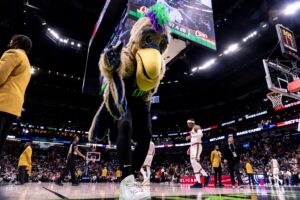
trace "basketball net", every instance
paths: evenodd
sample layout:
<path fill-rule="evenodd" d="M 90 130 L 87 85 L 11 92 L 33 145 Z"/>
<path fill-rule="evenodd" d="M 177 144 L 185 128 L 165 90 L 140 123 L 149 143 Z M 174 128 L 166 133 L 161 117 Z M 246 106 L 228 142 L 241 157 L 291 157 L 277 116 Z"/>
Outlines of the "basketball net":
<path fill-rule="evenodd" d="M 283 105 L 282 102 L 282 97 L 283 95 L 279 93 L 273 92 L 271 92 L 267 94 L 267 98 L 272 102 L 273 108 L 275 108 L 279 107 Z"/>

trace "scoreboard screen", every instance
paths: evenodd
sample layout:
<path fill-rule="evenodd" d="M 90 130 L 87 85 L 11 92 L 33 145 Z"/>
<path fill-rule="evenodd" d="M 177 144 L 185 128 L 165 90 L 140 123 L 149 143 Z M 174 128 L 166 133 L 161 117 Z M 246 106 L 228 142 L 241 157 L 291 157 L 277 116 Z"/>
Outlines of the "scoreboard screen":
<path fill-rule="evenodd" d="M 297 47 L 294 34 L 292 31 L 280 24 L 277 24 L 276 27 L 277 33 L 280 43 L 282 53 L 287 57 L 294 59 L 299 59 L 297 48 Z"/>
<path fill-rule="evenodd" d="M 170 29 L 172 33 L 189 40 L 195 43 L 200 44 L 212 49 L 216 50 L 216 46 L 214 25 L 212 4 L 212 0 L 129 0 L 129 17 L 134 18 L 138 18 L 142 17 L 149 7 L 158 2 L 166 6 L 169 12 L 170 18 Z"/>
<path fill-rule="evenodd" d="M 197 44 L 205 46 L 214 50 L 216 50 L 216 45 L 214 23 L 213 17 L 212 2 L 211 0 L 129 0 L 128 9 L 128 16 L 121 28 L 121 34 L 116 39 L 120 41 L 127 42 L 129 38 L 130 34 L 130 30 L 135 21 L 144 16 L 144 15 L 148 10 L 148 8 L 158 2 L 166 6 L 168 10 L 170 18 L 170 30 L 173 34 L 177 35 L 181 38 L 187 39 Z M 114 40 L 113 44 L 117 42 Z"/>

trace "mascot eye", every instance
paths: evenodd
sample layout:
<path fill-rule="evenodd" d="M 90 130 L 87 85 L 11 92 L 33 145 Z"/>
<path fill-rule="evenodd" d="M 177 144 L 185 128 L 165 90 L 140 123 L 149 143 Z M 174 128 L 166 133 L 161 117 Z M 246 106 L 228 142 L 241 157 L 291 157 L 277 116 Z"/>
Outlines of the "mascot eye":
<path fill-rule="evenodd" d="M 151 35 L 147 35 L 145 39 L 146 43 L 148 44 L 153 42 L 153 37 Z"/>

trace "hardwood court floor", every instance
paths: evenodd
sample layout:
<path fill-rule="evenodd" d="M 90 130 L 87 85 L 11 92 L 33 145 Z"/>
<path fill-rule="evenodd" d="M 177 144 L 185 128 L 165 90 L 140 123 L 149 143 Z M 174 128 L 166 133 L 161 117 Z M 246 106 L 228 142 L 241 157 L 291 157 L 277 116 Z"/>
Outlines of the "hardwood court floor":
<path fill-rule="evenodd" d="M 203 199 L 216 200 L 246 200 L 244 199 L 281 200 L 300 199 L 300 186 L 280 187 L 266 187 L 262 186 L 252 187 L 247 186 L 243 189 L 233 189 L 230 187 L 218 188 L 208 187 L 200 189 L 190 189 L 188 185 L 173 184 L 173 185 L 152 184 L 151 186 L 146 187 L 151 193 L 152 199 L 179 200 Z M 21 186 L 15 185 L 8 185 L 0 186 L 0 200 L 46 200 L 53 199 L 51 200 L 70 199 L 72 200 L 77 199 L 87 200 L 110 199 L 118 199 L 119 191 L 119 184 L 109 183 L 83 183 L 78 186 L 72 186 L 68 183 L 61 187 L 51 183 L 30 183 Z"/>

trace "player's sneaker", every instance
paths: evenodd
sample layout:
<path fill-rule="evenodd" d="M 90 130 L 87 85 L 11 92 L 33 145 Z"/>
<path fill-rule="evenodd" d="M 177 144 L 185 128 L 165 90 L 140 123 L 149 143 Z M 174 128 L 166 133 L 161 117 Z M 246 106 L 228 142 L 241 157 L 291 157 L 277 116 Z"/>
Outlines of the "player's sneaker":
<path fill-rule="evenodd" d="M 144 186 L 150 186 L 150 178 L 145 178 L 142 184 Z"/>
<path fill-rule="evenodd" d="M 129 175 L 131 176 L 128 176 L 120 182 L 120 190 L 119 199 L 122 200 L 138 200 L 151 198 L 150 193 L 145 191 L 141 186 L 140 184 L 136 182 L 133 175 Z"/>
<path fill-rule="evenodd" d="M 73 181 L 72 186 L 79 186 L 79 183 L 78 182 L 74 182 Z"/>
<path fill-rule="evenodd" d="M 204 185 L 205 187 L 209 185 L 210 180 L 210 176 L 206 176 L 204 181 Z"/>
<path fill-rule="evenodd" d="M 54 183 L 59 186 L 63 186 L 63 183 L 60 181 L 55 181 Z"/>
<path fill-rule="evenodd" d="M 202 186 L 203 188 L 202 183 L 199 183 L 197 182 L 193 185 L 189 187 L 192 188 L 202 188 Z"/>

